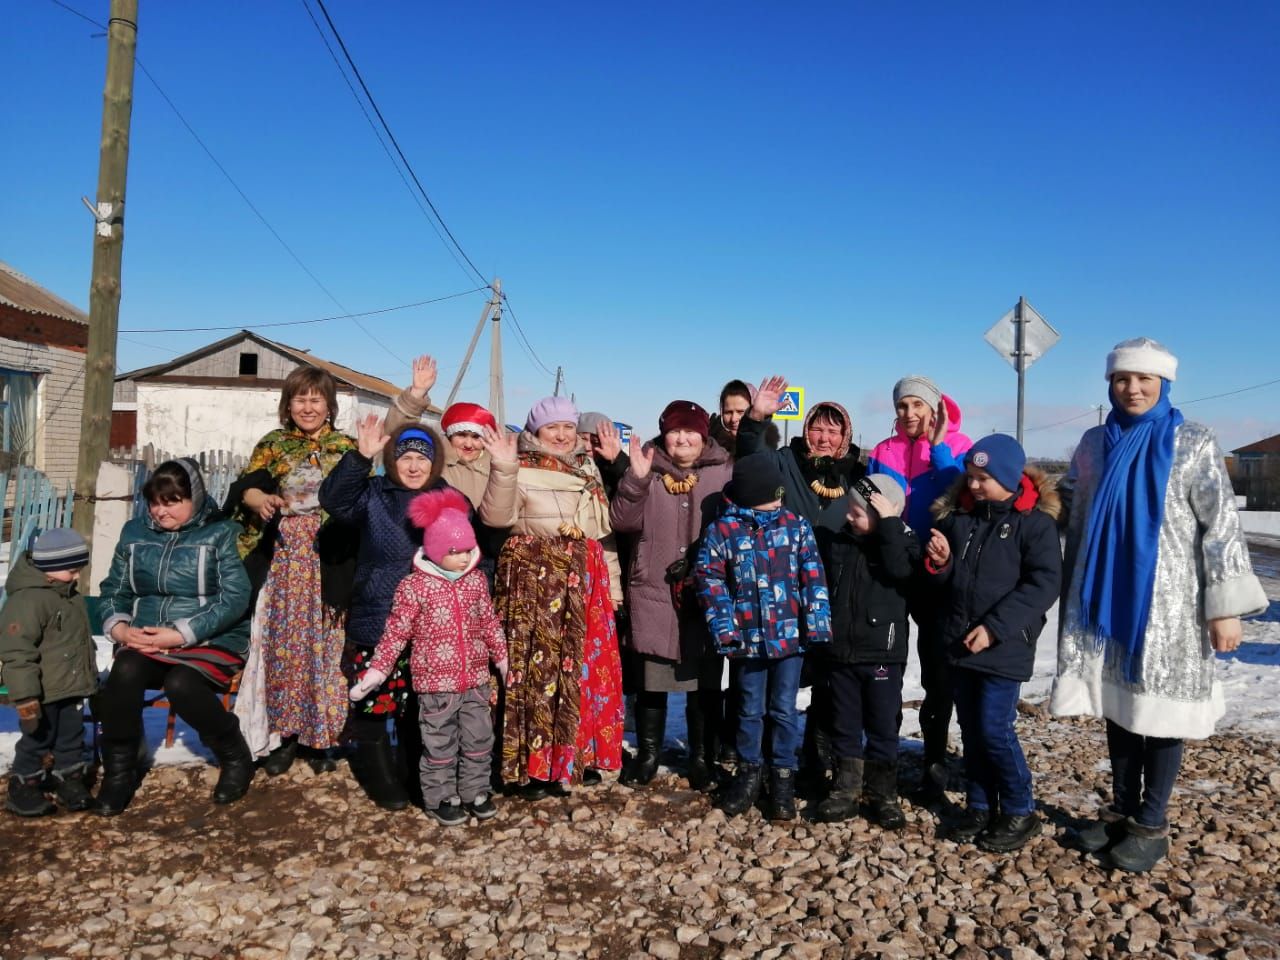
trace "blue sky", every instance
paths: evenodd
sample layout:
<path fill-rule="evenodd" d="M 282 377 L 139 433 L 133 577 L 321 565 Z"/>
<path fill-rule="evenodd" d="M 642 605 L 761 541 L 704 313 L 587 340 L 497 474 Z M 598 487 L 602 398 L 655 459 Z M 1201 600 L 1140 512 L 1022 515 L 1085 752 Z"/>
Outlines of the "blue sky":
<path fill-rule="evenodd" d="M 1165 341 L 1183 360 L 1175 404 L 1276 379 L 1280 288 L 1280 7 L 1273 3 L 1073 4 L 1050 10 L 1031 4 L 435 4 L 330 0 L 329 10 L 406 154 L 461 245 L 485 275 L 500 277 L 539 361 L 564 373 L 580 404 L 652 430 L 666 401 L 684 396 L 711 406 L 724 380 L 780 372 L 818 398 L 844 402 L 868 446 L 891 429 L 890 386 L 903 373 L 929 374 L 963 405 L 969 432 L 1013 431 L 1016 377 L 981 336 L 1022 294 L 1062 333 L 1063 341 L 1028 373 L 1028 449 L 1035 455 L 1063 455 L 1105 399 L 1102 360 L 1116 340 L 1142 334 Z M 223 165 L 300 258 L 349 311 L 368 310 L 456 293 L 477 285 L 442 246 L 377 143 L 300 2 L 141 3 L 138 56 Z M 329 316 L 340 311 L 253 215 L 141 72 L 136 79 L 127 209 L 121 329 L 247 325 Z M 74 303 L 88 302 L 92 223 L 79 198 L 95 191 L 106 44 L 88 24 L 50 2 L 29 0 L 13 9 L 0 44 L 12 95 L 3 123 L 0 257 Z M 484 303 L 478 294 L 362 321 L 382 347 L 348 320 L 261 332 L 397 382 L 408 377 L 407 358 L 428 351 L 441 361 L 443 399 Z M 1214 424 L 1228 449 L 1280 431 L 1278 385 L 1186 406 L 1187 416 Z M 506 329 L 504 344 L 509 421 L 553 384 Z M 119 367 L 147 366 L 226 334 L 124 333 Z M 487 401 L 486 343 L 461 396 Z M 67 0 L 88 16 L 106 21 L 106 0 Z"/>

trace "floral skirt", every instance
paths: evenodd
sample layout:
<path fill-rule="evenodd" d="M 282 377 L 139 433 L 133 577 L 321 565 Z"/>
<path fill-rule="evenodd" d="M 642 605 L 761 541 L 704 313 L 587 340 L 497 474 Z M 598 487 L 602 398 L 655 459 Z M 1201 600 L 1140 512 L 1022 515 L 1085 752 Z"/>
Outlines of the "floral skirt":
<path fill-rule="evenodd" d="M 504 708 L 501 776 L 509 783 L 529 780 L 580 781 L 585 768 L 612 770 L 620 767 L 623 724 L 621 669 L 607 567 L 599 541 L 523 536 L 509 537 L 499 557 L 495 591 L 497 612 L 503 623 L 509 651 L 509 673 Z"/>
<path fill-rule="evenodd" d="M 410 693 L 410 655 L 407 647 L 386 680 L 363 698 L 350 704 L 351 716 L 365 716 L 375 718 L 399 718 Z M 371 665 L 376 648 L 360 646 L 348 641 L 345 648 L 342 663 L 344 675 L 349 685 L 353 685 Z"/>
<path fill-rule="evenodd" d="M 261 648 L 266 709 L 271 731 L 284 737 L 296 736 L 302 746 L 323 749 L 338 745 L 348 713 L 347 684 L 341 668 L 345 634 L 339 615 L 321 600 L 320 561 L 315 545 L 320 522 L 318 513 L 282 518 L 270 569 L 258 606 L 261 617 Z"/>

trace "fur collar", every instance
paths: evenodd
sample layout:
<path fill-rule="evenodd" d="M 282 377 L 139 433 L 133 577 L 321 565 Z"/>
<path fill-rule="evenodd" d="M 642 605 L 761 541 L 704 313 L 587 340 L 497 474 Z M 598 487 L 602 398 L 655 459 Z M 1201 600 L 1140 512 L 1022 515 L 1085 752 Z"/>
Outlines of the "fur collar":
<path fill-rule="evenodd" d="M 1035 508 L 1057 521 L 1062 511 L 1061 499 L 1056 487 L 1056 483 L 1040 468 L 1028 464 L 1024 471 L 1018 494 L 1012 506 L 1014 510 L 1025 514 Z M 956 512 L 971 513 L 976 502 L 968 492 L 965 479 L 962 475 L 947 493 L 935 500 L 930 510 L 936 519 L 940 520 Z"/>

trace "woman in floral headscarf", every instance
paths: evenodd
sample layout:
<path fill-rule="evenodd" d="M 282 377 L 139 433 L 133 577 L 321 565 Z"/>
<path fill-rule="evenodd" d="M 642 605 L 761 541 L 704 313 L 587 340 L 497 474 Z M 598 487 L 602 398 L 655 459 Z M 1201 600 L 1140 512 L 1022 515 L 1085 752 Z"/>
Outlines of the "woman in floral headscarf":
<path fill-rule="evenodd" d="M 534 404 L 519 439 L 517 497 L 509 522 L 511 533 L 500 553 L 495 584 L 495 605 L 507 636 L 510 663 L 504 713 L 502 776 L 509 783 L 519 783 L 526 799 L 540 799 L 572 782 L 599 783 L 599 771 L 620 768 L 623 719 L 620 661 L 614 615 L 615 606 L 621 599 L 621 581 L 606 495 L 590 452 L 578 441 L 578 411 L 566 397 L 549 397 Z"/>
<path fill-rule="evenodd" d="M 251 628 L 250 650 L 235 709 L 254 756 L 268 755 L 263 765 L 270 775 L 281 775 L 291 766 L 299 747 L 310 748 L 312 767 L 319 773 L 336 768 L 331 752 L 337 745 L 348 715 L 347 684 L 340 668 L 345 636 L 341 617 L 350 597 L 359 532 L 325 518 L 318 501 L 321 482 L 345 454 L 358 448 L 354 440 L 333 427 L 338 411 L 336 383 L 327 371 L 309 365 L 292 370 L 284 382 L 279 408 L 280 428 L 265 435 L 254 448 L 248 465 L 229 493 L 225 509 L 245 527 L 239 549 L 257 593 Z"/>

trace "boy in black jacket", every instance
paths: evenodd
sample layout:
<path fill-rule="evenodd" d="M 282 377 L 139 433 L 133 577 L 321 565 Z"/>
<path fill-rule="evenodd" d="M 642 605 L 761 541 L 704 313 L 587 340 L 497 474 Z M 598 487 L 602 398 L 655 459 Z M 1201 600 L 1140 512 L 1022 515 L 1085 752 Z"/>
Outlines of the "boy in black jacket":
<path fill-rule="evenodd" d="M 992 852 L 1009 852 L 1020 848 L 1041 830 L 1032 792 L 1032 779 L 1014 729 L 1021 684 L 1032 677 L 1037 639 L 1046 621 L 1046 613 L 1059 596 L 1061 553 L 1056 518 L 1061 509 L 1057 493 L 1041 471 L 1026 468 L 1025 452 L 1011 436 L 993 434 L 978 441 L 965 456 L 965 479 L 933 506 L 938 522 L 927 547 L 926 568 L 946 589 L 943 635 L 952 672 L 953 692 L 963 740 L 967 789 L 967 809 L 949 833 L 954 840 L 977 840 L 979 847 Z"/>
<path fill-rule="evenodd" d="M 852 481 L 848 524 L 832 538 L 828 579 L 832 607 L 833 641 L 824 653 L 829 659 L 827 675 L 832 698 L 835 775 L 830 794 L 818 806 L 818 819 L 839 822 L 854 816 L 864 785 L 871 816 L 887 829 L 901 829 L 906 822 L 897 797 L 897 758 L 903 678 L 907 657 L 907 588 L 919 566 L 923 548 L 901 517 L 906 497 L 900 485 L 889 475 L 876 474 Z"/>

